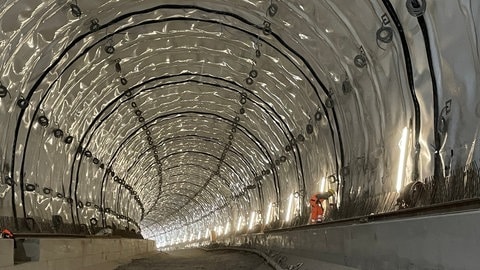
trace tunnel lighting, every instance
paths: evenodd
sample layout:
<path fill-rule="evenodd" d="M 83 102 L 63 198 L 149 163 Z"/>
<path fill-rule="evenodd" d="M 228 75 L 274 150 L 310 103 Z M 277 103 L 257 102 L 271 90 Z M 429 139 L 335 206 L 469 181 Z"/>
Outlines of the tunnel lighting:
<path fill-rule="evenodd" d="M 198 231 L 197 240 L 199 240 L 201 239 L 201 231 L 200 230 Z"/>
<path fill-rule="evenodd" d="M 341 192 L 340 188 L 342 183 L 342 180 L 340 176 L 339 175 L 337 179 L 338 181 L 338 186 L 336 201 L 337 208 L 339 208 L 341 203 Z"/>
<path fill-rule="evenodd" d="M 224 234 L 227 235 L 230 231 L 230 225 L 231 227 L 230 222 L 228 222 L 225 228 Z"/>
<path fill-rule="evenodd" d="M 266 225 L 270 223 L 271 219 L 272 209 L 273 204 L 270 201 L 268 208 L 266 217 L 266 221 L 265 223 Z"/>
<path fill-rule="evenodd" d="M 237 232 L 240 231 L 240 230 L 242 223 L 243 216 L 240 216 L 238 221 L 237 228 Z"/>
<path fill-rule="evenodd" d="M 205 232 L 205 237 L 204 238 L 208 239 L 209 237 L 209 235 L 210 231 L 208 227 Z"/>
<path fill-rule="evenodd" d="M 249 230 L 252 230 L 254 225 L 256 214 L 255 210 L 254 212 L 253 210 L 251 213 L 249 225 Z"/>
<path fill-rule="evenodd" d="M 286 222 L 290 221 L 292 206 L 293 206 L 293 202 L 294 194 L 292 193 L 289 198 L 288 206 L 285 219 Z"/>
<path fill-rule="evenodd" d="M 327 178 L 323 177 L 320 184 L 320 192 L 326 192 L 326 179 Z"/>
<path fill-rule="evenodd" d="M 399 193 L 402 187 L 405 168 L 406 150 L 408 140 L 407 135 L 408 137 L 408 129 L 406 126 L 402 131 L 402 135 L 398 145 L 399 145 L 400 151 L 399 162 L 397 176 L 396 191 Z"/>

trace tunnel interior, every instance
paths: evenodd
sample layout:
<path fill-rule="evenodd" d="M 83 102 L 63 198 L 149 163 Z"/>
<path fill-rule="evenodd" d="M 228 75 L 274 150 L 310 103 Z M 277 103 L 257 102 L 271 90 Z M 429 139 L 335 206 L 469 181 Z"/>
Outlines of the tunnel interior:
<path fill-rule="evenodd" d="M 480 2 L 469 0 L 435 1 L 415 0 L 323 1 L 253 0 L 161 1 L 5 0 L 0 5 L 0 166 L 0 214 L 3 223 L 19 230 L 32 230 L 32 220 L 43 232 L 58 221 L 72 227 L 112 227 L 137 232 L 163 246 L 206 239 L 213 229 L 218 235 L 264 231 L 306 225 L 309 220 L 308 200 L 311 194 L 333 190 L 326 214 L 330 220 L 394 211 L 401 191 L 414 185 L 423 191 L 421 198 L 409 203 L 409 207 L 480 197 L 477 142 L 480 116 L 478 31 Z"/>

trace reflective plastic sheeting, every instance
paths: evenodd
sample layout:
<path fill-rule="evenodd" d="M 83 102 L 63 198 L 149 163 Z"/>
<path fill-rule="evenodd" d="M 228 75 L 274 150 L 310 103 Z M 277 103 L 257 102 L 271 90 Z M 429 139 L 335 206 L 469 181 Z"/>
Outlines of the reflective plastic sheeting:
<path fill-rule="evenodd" d="M 29 217 L 47 222 L 59 214 L 67 224 L 88 224 L 94 217 L 101 226 L 138 230 L 166 245 L 181 239 L 200 240 L 211 229 L 245 232 L 305 224 L 308 214 L 307 200 L 313 193 L 333 188 L 338 211 L 331 218 L 356 212 L 348 210 L 359 197 L 365 205 L 375 199 L 375 212 L 392 211 L 396 193 L 410 181 L 428 179 L 433 176 L 440 182 L 454 169 L 473 164 L 480 157 L 476 146 L 479 112 L 477 22 L 480 5 L 473 1 L 428 2 L 426 11 L 406 9 L 410 1 L 234 1 L 153 1 L 119 2 L 115 1 L 69 2 L 24 0 L 3 2 L 0 14 L 0 111 L 1 215 L 15 218 Z M 29 183 L 36 187 L 34 191 L 26 190 Z"/>

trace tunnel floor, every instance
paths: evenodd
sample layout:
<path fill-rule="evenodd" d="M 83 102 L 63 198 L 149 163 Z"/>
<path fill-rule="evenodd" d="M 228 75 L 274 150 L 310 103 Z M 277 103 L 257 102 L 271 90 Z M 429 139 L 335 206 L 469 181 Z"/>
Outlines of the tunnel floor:
<path fill-rule="evenodd" d="M 217 251 L 206 251 L 199 249 L 187 249 L 185 250 L 178 250 L 165 253 L 158 253 L 145 258 L 137 259 L 128 264 L 120 266 L 115 270 L 132 270 L 155 269 L 170 270 L 197 269 L 220 270 L 228 269 L 233 270 L 247 269 L 252 270 L 269 270 L 273 269 L 260 257 L 254 254 L 238 251 L 229 250 Z"/>

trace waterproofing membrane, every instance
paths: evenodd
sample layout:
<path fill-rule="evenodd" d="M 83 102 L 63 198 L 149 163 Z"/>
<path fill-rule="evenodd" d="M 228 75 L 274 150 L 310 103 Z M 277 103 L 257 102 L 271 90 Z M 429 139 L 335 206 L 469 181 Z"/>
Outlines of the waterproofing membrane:
<path fill-rule="evenodd" d="M 247 226 L 252 212 L 256 213 L 253 223 L 306 214 L 309 194 L 328 188 L 335 189 L 339 207 L 343 198 L 362 193 L 374 195 L 396 192 L 401 146 L 406 149 L 401 186 L 413 180 L 448 173 L 444 168 L 458 167 L 479 159 L 476 144 L 480 106 L 477 90 L 478 59 L 477 30 L 480 4 L 475 1 L 429 1 L 425 12 L 412 15 L 404 1 L 180 1 L 75 1 L 6 0 L 2 2 L 0 16 L 0 83 L 6 88 L 0 88 L 0 111 L 1 215 L 50 220 L 52 215 L 60 215 L 66 223 L 87 224 L 94 217 L 104 226 L 110 225 L 137 230 L 164 243 L 204 234 L 207 228 Z M 41 126 L 38 120 L 43 115 L 50 121 L 47 126 Z M 62 129 L 64 136 L 54 137 L 54 129 Z M 322 178 L 338 180 L 322 186 Z M 64 143 L 67 136 L 73 136 L 72 144 Z"/>

